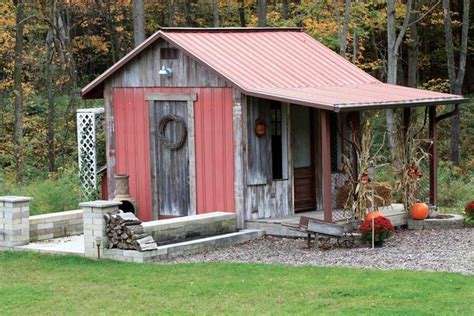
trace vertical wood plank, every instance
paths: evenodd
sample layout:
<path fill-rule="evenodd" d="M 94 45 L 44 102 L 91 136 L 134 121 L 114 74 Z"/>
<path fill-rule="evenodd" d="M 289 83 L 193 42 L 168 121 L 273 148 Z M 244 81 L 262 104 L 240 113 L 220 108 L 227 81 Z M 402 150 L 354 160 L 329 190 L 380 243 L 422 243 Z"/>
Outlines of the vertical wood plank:
<path fill-rule="evenodd" d="M 322 174 L 323 207 L 324 215 L 324 220 L 327 222 L 332 222 L 332 211 L 331 168 L 330 140 L 330 132 L 329 115 L 329 111 L 325 110 L 320 110 L 321 134 L 321 152 Z"/>
<path fill-rule="evenodd" d="M 115 134 L 114 119 L 113 96 L 113 89 L 109 82 L 105 85 L 104 92 L 104 99 L 105 117 L 106 139 L 106 155 L 107 157 L 106 161 L 107 167 L 107 187 L 108 191 L 107 193 L 108 199 L 112 199 L 114 197 L 115 187 L 115 181 L 114 177 L 116 165 L 115 144 Z"/>
<path fill-rule="evenodd" d="M 195 144 L 194 111 L 194 100 L 187 100 L 187 122 L 188 140 L 187 138 L 188 146 L 188 154 L 189 160 L 188 164 L 189 172 L 189 179 L 190 201 L 190 205 L 188 215 L 195 215 L 197 210 L 196 203 L 196 173 L 195 150 Z"/>
<path fill-rule="evenodd" d="M 242 96 L 241 92 L 233 88 L 233 124 L 234 158 L 234 192 L 235 210 L 237 218 L 237 227 L 242 230 L 246 225 L 245 224 L 244 197 L 244 188 L 245 182 L 244 182 L 243 141 Z"/>
<path fill-rule="evenodd" d="M 247 184 L 252 185 L 258 185 L 270 183 L 272 176 L 271 135 L 270 127 L 271 119 L 270 104 L 269 100 L 250 97 L 247 97 L 248 103 L 248 120 L 247 124 L 248 136 L 248 148 L 247 157 L 248 161 Z M 255 122 L 260 119 L 264 121 L 266 128 L 266 132 L 264 136 L 258 137 L 255 133 Z"/>

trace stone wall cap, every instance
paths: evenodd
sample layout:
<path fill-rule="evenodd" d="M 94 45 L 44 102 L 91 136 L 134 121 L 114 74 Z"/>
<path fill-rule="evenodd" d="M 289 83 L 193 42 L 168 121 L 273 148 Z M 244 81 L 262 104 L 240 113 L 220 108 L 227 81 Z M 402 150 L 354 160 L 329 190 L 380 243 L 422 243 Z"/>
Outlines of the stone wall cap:
<path fill-rule="evenodd" d="M 31 201 L 32 199 L 31 197 L 21 196 L 0 196 L 0 202 L 16 203 L 27 202 Z"/>
<path fill-rule="evenodd" d="M 105 200 L 95 200 L 97 201 L 93 201 L 83 202 L 79 204 L 82 207 L 102 208 L 106 208 L 109 207 L 118 206 L 122 204 L 123 203 L 119 201 Z"/>

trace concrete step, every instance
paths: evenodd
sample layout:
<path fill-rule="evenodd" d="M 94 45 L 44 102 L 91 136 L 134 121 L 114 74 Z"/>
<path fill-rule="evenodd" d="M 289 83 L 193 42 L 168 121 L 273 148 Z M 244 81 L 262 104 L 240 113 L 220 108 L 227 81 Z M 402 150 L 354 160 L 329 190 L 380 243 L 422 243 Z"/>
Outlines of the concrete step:
<path fill-rule="evenodd" d="M 227 247 L 239 243 L 260 238 L 266 233 L 261 230 L 249 229 L 245 229 L 237 232 L 219 235 L 172 244 L 159 246 L 157 250 L 142 252 L 131 250 L 109 249 L 104 250 L 104 257 L 120 261 L 137 262 L 141 263 L 155 261 L 161 259 L 170 258 L 180 256 L 189 255 L 195 253 L 209 251 L 218 248 Z"/>

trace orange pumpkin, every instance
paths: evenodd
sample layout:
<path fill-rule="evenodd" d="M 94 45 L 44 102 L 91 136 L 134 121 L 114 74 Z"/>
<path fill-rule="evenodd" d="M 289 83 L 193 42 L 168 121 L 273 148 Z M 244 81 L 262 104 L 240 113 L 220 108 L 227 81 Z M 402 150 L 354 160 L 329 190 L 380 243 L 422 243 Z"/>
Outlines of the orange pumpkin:
<path fill-rule="evenodd" d="M 366 215 L 365 219 L 367 220 L 371 220 L 376 218 L 380 216 L 383 216 L 383 213 L 379 211 L 373 211 L 375 212 L 371 212 Z"/>
<path fill-rule="evenodd" d="M 427 204 L 425 203 L 416 203 L 412 205 L 411 210 L 411 215 L 412 219 L 417 220 L 423 220 L 427 218 L 429 214 L 429 208 Z"/>

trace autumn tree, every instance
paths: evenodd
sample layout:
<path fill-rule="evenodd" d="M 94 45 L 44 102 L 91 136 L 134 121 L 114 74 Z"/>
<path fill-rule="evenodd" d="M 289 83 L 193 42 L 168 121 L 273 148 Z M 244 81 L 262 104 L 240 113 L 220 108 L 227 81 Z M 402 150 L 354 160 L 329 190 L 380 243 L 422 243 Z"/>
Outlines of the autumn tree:
<path fill-rule="evenodd" d="M 413 0 L 408 0 L 405 9 L 405 14 L 403 23 L 397 36 L 396 27 L 395 0 L 387 0 L 387 83 L 392 84 L 397 84 L 398 59 L 400 46 L 402 42 L 408 27 Z M 396 133 L 395 118 L 393 109 L 387 109 L 386 112 L 387 134 L 388 142 L 392 158 L 395 158 L 395 150 L 396 142 L 395 137 Z"/>
<path fill-rule="evenodd" d="M 457 73 L 455 64 L 454 51 L 453 37 L 450 4 L 450 0 L 443 0 L 443 10 L 445 23 L 446 53 L 448 70 L 448 74 L 451 92 L 459 95 L 462 94 L 462 90 L 466 66 L 467 50 L 469 23 L 469 0 L 464 0 L 462 10 L 463 16 L 461 24 L 462 26 L 460 42 L 459 61 Z M 451 120 L 451 137 L 450 150 L 452 163 L 459 166 L 459 150 L 460 128 L 460 115 L 458 110 L 458 105 L 454 105 L 457 111 Z"/>
<path fill-rule="evenodd" d="M 144 0 L 133 0 L 133 29 L 134 41 L 135 47 L 142 43 L 145 39 L 145 31 L 144 8 Z"/>
<path fill-rule="evenodd" d="M 24 176 L 23 147 L 22 141 L 23 137 L 23 89 L 22 85 L 23 79 L 23 67 L 24 25 L 25 21 L 24 10 L 24 2 L 21 0 L 15 0 L 14 4 L 16 11 L 16 29 L 15 40 L 14 63 L 14 76 L 15 110 L 15 123 L 14 140 L 15 146 L 14 153 L 14 157 L 16 168 L 16 179 L 18 184 L 22 184 Z"/>
<path fill-rule="evenodd" d="M 267 19 L 266 14 L 267 16 L 267 0 L 257 0 L 257 9 L 258 21 L 258 25 L 259 27 L 263 27 L 267 26 Z"/>

